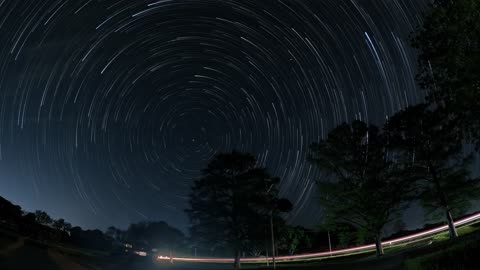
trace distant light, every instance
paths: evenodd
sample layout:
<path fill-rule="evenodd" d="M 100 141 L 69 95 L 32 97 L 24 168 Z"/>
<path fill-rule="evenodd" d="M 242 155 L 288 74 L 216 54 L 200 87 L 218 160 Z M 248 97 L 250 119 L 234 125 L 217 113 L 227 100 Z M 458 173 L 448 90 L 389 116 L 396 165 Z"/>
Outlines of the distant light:
<path fill-rule="evenodd" d="M 147 256 L 147 252 L 143 251 L 134 251 L 134 254 L 136 254 L 143 257 Z"/>
<path fill-rule="evenodd" d="M 166 256 L 159 255 L 158 257 L 157 255 L 157 259 L 160 260 L 170 260 L 170 257 Z"/>

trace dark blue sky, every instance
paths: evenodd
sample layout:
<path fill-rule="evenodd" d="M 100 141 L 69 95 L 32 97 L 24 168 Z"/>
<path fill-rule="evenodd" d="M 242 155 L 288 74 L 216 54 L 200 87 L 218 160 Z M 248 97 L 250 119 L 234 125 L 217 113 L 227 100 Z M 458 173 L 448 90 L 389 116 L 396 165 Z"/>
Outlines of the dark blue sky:
<path fill-rule="evenodd" d="M 256 1 L 250 0 L 76 1 L 70 0 L 16 1 L 0 1 L 0 194 L 28 210 L 44 209 L 54 217 L 63 217 L 74 224 L 89 228 L 106 228 L 109 224 L 124 227 L 129 223 L 147 219 L 164 220 L 185 230 L 188 222 L 183 212 L 190 183 L 199 175 L 199 171 L 215 153 L 235 149 L 252 152 L 258 157 L 259 165 L 265 166 L 282 179 L 281 195 L 289 197 L 297 207 L 288 217 L 291 222 L 307 225 L 317 224 L 320 217 L 316 203 L 314 183 L 319 174 L 305 161 L 305 150 L 309 144 L 322 138 L 337 124 L 355 119 L 381 124 L 386 116 L 423 98 L 415 83 L 416 62 L 415 53 L 409 46 L 409 35 L 421 21 L 421 13 L 429 1 L 409 0 L 378 1 L 374 0 Z"/>

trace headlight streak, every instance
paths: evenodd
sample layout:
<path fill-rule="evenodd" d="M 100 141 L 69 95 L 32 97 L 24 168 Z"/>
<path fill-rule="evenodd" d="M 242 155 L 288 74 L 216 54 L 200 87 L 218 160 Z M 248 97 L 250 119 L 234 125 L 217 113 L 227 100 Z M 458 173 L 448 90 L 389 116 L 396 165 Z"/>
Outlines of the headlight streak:
<path fill-rule="evenodd" d="M 287 261 L 297 259 L 306 259 L 326 257 L 333 255 L 339 255 L 341 254 L 346 255 L 349 253 L 372 250 L 375 249 L 375 244 L 365 245 L 356 247 L 336 250 L 313 253 L 296 255 L 275 257 L 276 262 Z M 405 242 L 444 231 L 448 231 L 448 226 L 444 225 L 439 227 L 410 235 L 382 242 L 383 245 L 390 245 Z M 234 258 L 208 258 L 172 257 L 173 261 L 186 262 L 211 263 L 234 263 Z M 480 219 L 480 213 L 457 221 L 454 223 L 457 227 Z M 266 262 L 267 258 L 263 257 L 258 257 L 256 258 L 241 258 L 241 262 L 245 263 Z M 156 260 L 170 260 L 170 257 L 158 256 Z M 273 257 L 268 257 L 268 262 L 271 261 Z"/>

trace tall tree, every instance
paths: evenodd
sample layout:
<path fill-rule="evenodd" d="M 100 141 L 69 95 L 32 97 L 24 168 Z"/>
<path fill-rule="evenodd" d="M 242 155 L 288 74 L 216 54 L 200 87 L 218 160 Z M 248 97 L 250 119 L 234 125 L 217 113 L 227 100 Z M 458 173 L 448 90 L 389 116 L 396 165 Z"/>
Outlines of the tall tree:
<path fill-rule="evenodd" d="M 256 160 L 251 154 L 234 152 L 216 155 L 202 172 L 202 177 L 194 182 L 190 195 L 190 208 L 186 210 L 191 220 L 191 235 L 199 242 L 217 243 L 232 249 L 235 255 L 235 267 L 240 268 L 240 252 L 247 248 L 249 241 L 258 237 L 258 226 L 263 225 L 258 221 L 263 220 L 272 212 L 271 208 L 278 195 L 278 181 L 270 176 L 265 169 L 256 167 Z"/>
<path fill-rule="evenodd" d="M 473 157 L 471 153 L 465 153 L 462 141 L 454 130 L 456 119 L 449 118 L 445 109 L 438 107 L 432 112 L 431 106 L 420 104 L 406 109 L 391 117 L 386 125 L 386 129 L 391 133 L 396 145 L 402 148 L 406 157 L 411 160 L 413 176 L 417 182 L 419 197 L 430 214 L 443 212 L 449 227 L 450 237 L 456 237 L 457 235 L 452 216 L 461 214 L 468 210 L 471 201 L 477 199 L 480 195 L 479 180 L 472 178 L 469 170 Z"/>
<path fill-rule="evenodd" d="M 429 101 L 438 106 L 447 108 L 450 115 L 460 120 L 454 128 L 473 141 L 480 147 L 480 105 L 480 60 L 480 0 L 435 0 L 431 8 L 426 15 L 423 25 L 417 32 L 413 40 L 413 44 L 419 51 L 419 72 L 418 79 L 422 88 L 426 90 Z"/>
<path fill-rule="evenodd" d="M 412 190 L 412 186 L 405 174 L 407 163 L 401 161 L 389 148 L 389 136 L 377 127 L 360 121 L 355 121 L 351 124 L 342 124 L 331 131 L 326 139 L 310 146 L 309 160 L 323 172 L 325 177 L 317 182 L 319 187 L 321 203 L 327 223 L 342 222 L 355 226 L 364 233 L 368 240 L 375 240 L 377 252 L 379 256 L 383 254 L 383 248 L 381 242 L 384 226 L 397 218 L 406 205 Z"/>

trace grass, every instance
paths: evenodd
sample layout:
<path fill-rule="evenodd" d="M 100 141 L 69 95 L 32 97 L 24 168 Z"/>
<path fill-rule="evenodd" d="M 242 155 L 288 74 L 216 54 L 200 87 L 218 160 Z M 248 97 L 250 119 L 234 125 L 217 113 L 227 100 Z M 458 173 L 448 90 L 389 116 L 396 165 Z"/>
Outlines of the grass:
<path fill-rule="evenodd" d="M 448 232 L 443 232 L 428 236 L 411 242 L 384 246 L 386 256 L 392 256 L 408 254 L 405 263 L 405 269 L 410 270 L 437 269 L 480 269 L 480 264 L 474 268 L 442 268 L 436 265 L 432 268 L 422 268 L 426 262 L 437 261 L 442 261 L 446 264 L 451 261 L 455 261 L 461 264 L 465 263 L 464 257 L 476 257 L 468 253 L 471 251 L 463 252 L 466 250 L 472 250 L 480 255 L 480 221 L 476 221 L 457 228 L 459 239 L 450 240 Z M 370 257 L 374 254 L 373 250 L 359 252 L 354 254 L 345 254 L 329 257 L 305 259 L 301 259 L 278 263 L 279 268 L 287 267 L 290 268 L 299 268 L 311 266 L 316 266 L 320 267 L 326 263 L 350 263 L 354 261 L 359 261 Z M 413 256 L 420 251 L 426 252 L 421 256 Z M 250 266 L 248 269 L 263 269 L 256 267 Z M 443 252 L 447 249 L 447 253 Z M 444 259 L 446 255 L 448 259 Z"/>
<path fill-rule="evenodd" d="M 459 236 L 461 236 L 469 234 L 474 232 L 480 229 L 480 223 L 475 223 L 467 225 L 457 228 L 457 232 Z M 437 234 L 433 237 L 432 238 L 435 242 L 449 240 L 449 233 L 447 232 L 443 232 Z"/>
<path fill-rule="evenodd" d="M 480 222 L 459 227 L 457 231 L 460 236 L 456 239 L 449 239 L 448 233 L 439 233 L 432 238 L 434 241 L 430 247 L 406 252 L 406 259 L 404 264 L 406 270 L 443 270 L 456 269 L 460 270 L 469 269 L 480 269 L 480 263 L 477 259 L 478 254 L 480 254 Z"/>
<path fill-rule="evenodd" d="M 473 239 L 457 239 L 457 241 L 450 241 L 451 245 L 442 249 L 431 253 L 418 256 L 405 260 L 405 270 L 440 270 L 459 269 L 457 270 L 466 269 L 480 269 L 480 263 L 477 259 L 478 254 L 480 254 L 480 236 Z"/>

